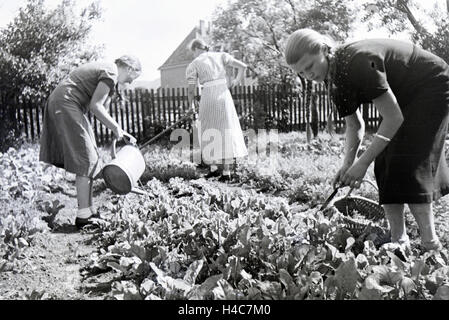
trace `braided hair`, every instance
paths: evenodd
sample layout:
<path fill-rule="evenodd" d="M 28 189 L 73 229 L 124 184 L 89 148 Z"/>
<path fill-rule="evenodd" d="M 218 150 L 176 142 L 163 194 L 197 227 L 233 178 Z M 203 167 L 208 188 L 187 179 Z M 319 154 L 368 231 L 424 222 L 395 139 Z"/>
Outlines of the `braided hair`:
<path fill-rule="evenodd" d="M 335 41 L 329 37 L 321 34 L 314 30 L 305 28 L 303 29 L 299 29 L 292 33 L 288 38 L 285 50 L 285 59 L 288 65 L 294 65 L 302 58 L 305 53 L 317 53 L 327 47 L 328 57 L 329 62 L 333 57 L 332 50 L 335 46 Z M 310 116 L 311 104 L 313 96 L 313 85 L 311 81 L 306 81 L 306 99 L 305 103 L 307 128 L 309 132 L 310 122 Z M 331 101 L 331 93 L 332 85 L 331 81 L 327 81 L 326 85 L 328 86 L 327 94 L 328 96 L 328 103 L 331 108 L 331 112 L 328 118 L 328 132 L 333 125 L 330 121 L 332 120 L 333 108 Z"/>

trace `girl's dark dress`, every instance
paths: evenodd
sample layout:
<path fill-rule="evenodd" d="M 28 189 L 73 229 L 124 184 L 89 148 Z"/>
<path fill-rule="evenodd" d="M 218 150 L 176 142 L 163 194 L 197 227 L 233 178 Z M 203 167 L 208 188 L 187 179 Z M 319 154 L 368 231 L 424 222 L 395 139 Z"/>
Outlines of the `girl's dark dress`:
<path fill-rule="evenodd" d="M 445 156 L 444 144 L 448 128 L 449 96 L 449 66 L 440 58 L 412 44 L 392 39 L 372 39 L 359 41 L 342 46 L 336 50 L 331 74 L 333 92 L 332 96 L 340 116 L 344 117 L 353 114 L 362 103 L 367 103 L 380 96 L 390 88 L 396 97 L 404 118 L 403 124 L 384 150 L 375 160 L 375 174 L 379 190 L 379 204 L 425 203 L 429 203 L 449 193 L 449 171 Z"/>

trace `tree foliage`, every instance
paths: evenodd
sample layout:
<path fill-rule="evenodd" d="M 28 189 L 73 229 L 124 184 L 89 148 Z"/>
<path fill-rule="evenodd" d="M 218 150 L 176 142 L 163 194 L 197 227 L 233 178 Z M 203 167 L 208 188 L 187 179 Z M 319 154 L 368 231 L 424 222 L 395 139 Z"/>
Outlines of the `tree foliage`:
<path fill-rule="evenodd" d="M 74 0 L 63 0 L 53 11 L 44 6 L 44 0 L 29 0 L 25 7 L 21 8 L 15 18 L 0 34 L 0 46 L 1 50 L 0 61 L 0 91 L 16 94 L 47 95 L 52 88 L 67 72 L 71 66 L 79 64 L 87 60 L 97 57 L 96 48 L 90 48 L 85 44 L 91 29 L 93 21 L 101 16 L 101 10 L 97 3 L 93 3 L 77 15 Z"/>
<path fill-rule="evenodd" d="M 426 49 L 441 57 L 447 62 L 449 62 L 449 48 L 447 44 L 449 43 L 449 8 L 444 8 L 447 10 L 441 10 L 441 7 L 436 6 L 430 11 L 426 10 L 417 0 L 377 0 L 365 5 L 367 9 L 363 21 L 367 22 L 370 28 L 384 27 L 392 34 L 403 32 L 409 33 L 411 40 Z M 417 13 L 421 13 L 420 17 Z"/>
<path fill-rule="evenodd" d="M 350 35 L 356 16 L 356 1 L 352 0 L 339 1 L 335 0 L 238 0 L 216 10 L 213 22 L 213 41 L 217 44 L 221 44 L 226 50 L 237 50 L 256 75 L 260 83 L 288 83 L 292 81 L 292 74 L 284 62 L 283 55 L 285 40 L 296 29 L 307 27 L 327 34 L 336 40 L 342 40 Z"/>
<path fill-rule="evenodd" d="M 101 16 L 101 9 L 96 2 L 78 12 L 74 0 L 63 0 L 55 9 L 48 9 L 44 4 L 44 0 L 28 0 L 27 4 L 21 8 L 13 21 L 0 31 L 0 133 L 3 139 L 0 145 L 0 150 L 6 148 L 20 132 L 20 128 L 16 118 L 17 101 L 29 97 L 45 99 L 58 82 L 75 66 L 98 57 L 102 48 L 88 45 L 87 40 L 92 27 L 92 23 Z"/>
<path fill-rule="evenodd" d="M 290 103 L 286 98 L 287 94 L 286 90 L 293 84 L 299 101 L 306 98 L 307 122 L 309 130 L 310 116 L 310 94 L 306 94 L 306 88 L 312 88 L 312 82 L 301 79 L 300 83 L 295 81 L 299 78 L 286 65 L 283 53 L 286 40 L 291 33 L 300 28 L 311 28 L 329 36 L 339 42 L 349 37 L 354 29 L 358 4 L 355 0 L 238 0 L 228 3 L 228 7 L 216 9 L 212 38 L 214 43 L 229 51 L 238 51 L 240 58 L 248 64 L 249 68 L 257 78 L 259 85 L 280 85 L 279 96 L 271 102 L 273 108 L 280 111 L 282 119 L 273 123 L 265 111 L 263 97 L 270 92 L 270 88 L 262 86 L 256 97 L 260 97 L 260 102 L 257 98 L 253 105 L 255 122 L 266 128 L 276 128 L 281 131 L 289 130 L 291 120 L 289 107 Z"/>

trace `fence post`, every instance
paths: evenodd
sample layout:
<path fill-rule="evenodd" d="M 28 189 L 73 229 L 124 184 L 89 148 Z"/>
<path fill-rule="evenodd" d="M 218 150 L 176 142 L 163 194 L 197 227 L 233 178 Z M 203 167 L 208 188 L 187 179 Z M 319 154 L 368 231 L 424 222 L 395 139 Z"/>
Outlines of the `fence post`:
<path fill-rule="evenodd" d="M 241 113 L 241 118 L 243 119 L 247 119 L 247 91 L 245 86 L 242 86 L 242 98 Z M 245 125 L 243 126 L 243 130 L 247 130 L 247 121 L 245 121 Z"/>
<path fill-rule="evenodd" d="M 35 138 L 35 125 L 33 117 L 33 107 L 31 99 L 28 96 L 27 101 L 27 107 L 29 111 L 30 116 L 31 132 L 31 140 L 33 141 Z"/>
<path fill-rule="evenodd" d="M 131 113 L 130 114 L 131 122 L 131 129 L 132 133 L 130 132 L 135 138 L 136 136 L 136 131 L 135 124 L 136 126 L 135 119 L 135 101 L 133 93 L 133 90 L 129 90 L 129 111 L 127 108 L 127 114 Z"/>
<path fill-rule="evenodd" d="M 135 99 L 136 107 L 135 111 L 136 115 L 137 127 L 137 137 L 138 141 L 142 141 L 143 137 L 142 136 L 142 130 L 141 130 L 143 123 L 143 121 L 141 121 L 141 113 L 139 105 L 142 106 L 142 92 L 140 89 L 135 91 Z"/>
<path fill-rule="evenodd" d="M 98 132 L 98 127 L 97 123 L 98 121 L 95 115 L 91 115 L 93 114 L 89 112 L 90 118 L 90 122 L 94 124 L 93 127 L 94 134 L 95 138 L 95 141 L 99 142 L 101 145 L 102 141 L 99 141 Z"/>
<path fill-rule="evenodd" d="M 149 109 L 150 111 L 150 95 L 148 89 L 145 89 L 142 94 L 142 111 L 142 126 L 143 135 L 145 139 L 149 136 L 147 129 L 147 123 L 148 123 L 152 122 L 151 121 L 150 115 L 151 116 Z"/>

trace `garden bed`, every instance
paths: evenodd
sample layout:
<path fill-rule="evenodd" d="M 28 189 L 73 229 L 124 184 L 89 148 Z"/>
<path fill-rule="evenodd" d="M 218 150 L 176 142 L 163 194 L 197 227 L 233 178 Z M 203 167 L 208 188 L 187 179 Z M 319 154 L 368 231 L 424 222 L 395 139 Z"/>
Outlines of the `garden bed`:
<path fill-rule="evenodd" d="M 345 225 L 340 213 L 333 207 L 320 212 L 319 208 L 333 189 L 330 183 L 343 157 L 343 137 L 322 135 L 308 145 L 300 132 L 279 135 L 279 153 L 274 157 L 267 156 L 236 164 L 237 178 L 227 184 L 201 178 L 205 170 L 188 161 L 181 161 L 166 148 L 154 144 L 146 153 L 147 170 L 142 178 L 142 187 L 150 194 L 146 196 L 133 195 L 117 196 L 107 189 L 102 181 L 95 181 L 95 198 L 104 221 L 95 227 L 79 233 L 72 229 L 76 205 L 74 177 L 59 169 L 44 166 L 38 162 L 38 145 L 25 145 L 19 150 L 11 149 L 0 157 L 0 208 L 0 299 L 285 299 L 447 299 L 448 263 L 446 248 L 441 254 L 421 252 L 416 224 L 407 214 L 407 228 L 412 241 L 412 251 L 406 260 L 375 245 L 376 232 L 368 227 L 363 234 L 355 235 Z M 436 228 L 445 248 L 448 244 L 448 200 L 446 196 L 435 204 Z M 376 200 L 376 191 L 364 185 L 357 193 Z M 103 161 L 108 162 L 108 151 L 102 151 Z M 373 180 L 371 166 L 367 177 Z"/>

